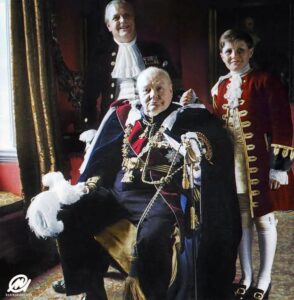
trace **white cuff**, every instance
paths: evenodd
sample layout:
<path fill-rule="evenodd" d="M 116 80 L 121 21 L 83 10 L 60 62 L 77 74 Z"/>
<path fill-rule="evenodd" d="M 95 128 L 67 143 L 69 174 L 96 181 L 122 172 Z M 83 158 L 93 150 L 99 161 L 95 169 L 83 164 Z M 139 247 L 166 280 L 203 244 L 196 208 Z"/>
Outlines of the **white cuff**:
<path fill-rule="evenodd" d="M 86 143 L 90 143 L 93 139 L 96 133 L 96 130 L 92 129 L 85 131 L 80 134 L 79 139 L 81 141 Z"/>
<path fill-rule="evenodd" d="M 198 98 L 193 88 L 192 91 L 192 96 L 191 103 L 195 103 Z"/>
<path fill-rule="evenodd" d="M 200 163 L 198 163 L 194 166 L 193 171 L 193 178 L 194 180 L 193 179 L 194 185 L 202 186 L 201 185 L 201 172 Z M 190 177 L 191 168 L 189 167 L 188 167 L 188 173 Z"/>
<path fill-rule="evenodd" d="M 288 183 L 288 176 L 287 171 L 283 171 L 272 169 L 270 169 L 269 177 L 270 179 L 278 181 L 281 185 L 287 185 Z"/>

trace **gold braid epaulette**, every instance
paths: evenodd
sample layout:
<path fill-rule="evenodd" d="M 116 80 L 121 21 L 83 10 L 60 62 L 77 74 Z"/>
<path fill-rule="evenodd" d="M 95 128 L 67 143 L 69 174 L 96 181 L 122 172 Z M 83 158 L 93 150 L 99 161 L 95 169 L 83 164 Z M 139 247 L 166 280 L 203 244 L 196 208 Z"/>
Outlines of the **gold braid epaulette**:
<path fill-rule="evenodd" d="M 273 152 L 276 157 L 279 153 L 281 153 L 283 158 L 289 157 L 291 161 L 292 160 L 294 159 L 294 149 L 293 147 L 277 144 L 271 144 L 272 149 L 273 147 Z"/>
<path fill-rule="evenodd" d="M 200 132 L 196 132 L 198 138 L 200 142 L 204 147 L 205 151 L 204 155 L 207 160 L 211 163 L 212 163 L 211 160 L 213 156 L 213 152 L 212 147 L 208 139 L 204 134 Z"/>

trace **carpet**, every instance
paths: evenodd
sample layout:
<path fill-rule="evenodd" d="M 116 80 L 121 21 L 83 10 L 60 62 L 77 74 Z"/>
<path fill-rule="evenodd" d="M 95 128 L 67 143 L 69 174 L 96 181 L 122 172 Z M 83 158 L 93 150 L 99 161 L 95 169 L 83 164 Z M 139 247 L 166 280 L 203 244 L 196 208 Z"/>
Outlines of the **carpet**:
<path fill-rule="evenodd" d="M 67 297 L 64 295 L 55 293 L 51 286 L 53 282 L 57 280 L 62 279 L 62 273 L 61 266 L 57 265 L 43 274 L 32 280 L 31 284 L 25 293 L 21 296 L 10 296 L 3 298 L 6 300 L 63 300 L 67 299 L 74 300 L 78 300 L 82 298 L 82 295 Z M 110 268 L 104 281 L 108 297 L 109 300 L 121 300 L 122 296 L 124 283 L 124 279 L 121 274 L 114 269 Z"/>
<path fill-rule="evenodd" d="M 276 217 L 278 220 L 278 243 L 272 276 L 272 290 L 270 296 L 270 300 L 294 300 L 294 288 L 293 284 L 294 272 L 293 264 L 294 260 L 294 213 L 276 213 Z M 81 299 L 81 295 L 68 298 L 64 295 L 56 294 L 51 287 L 53 281 L 57 280 L 62 278 L 62 273 L 60 265 L 58 265 L 32 280 L 32 281 L 25 295 L 21 296 L 3 298 L 6 300 L 64 300 L 66 299 L 77 300 Z M 114 269 L 110 269 L 107 278 L 105 278 L 105 284 L 109 300 L 121 300 L 123 291 L 124 281 L 122 277 Z M 253 254 L 254 258 L 254 265 L 255 271 L 258 267 L 259 263 L 256 234 L 255 233 Z M 237 264 L 237 269 L 236 280 L 240 279 L 240 267 L 238 262 Z"/>
<path fill-rule="evenodd" d="M 294 212 L 276 212 L 275 215 L 278 222 L 277 226 L 278 238 L 276 253 L 272 271 L 272 287 L 269 299 L 272 300 L 294 300 L 294 288 L 293 284 L 294 272 L 293 266 L 294 260 Z M 254 231 L 253 250 L 253 266 L 255 271 L 254 273 L 256 278 L 259 265 L 259 259 L 257 235 Z M 236 279 L 240 279 L 240 266 L 238 260 L 237 265 L 237 270 Z"/>

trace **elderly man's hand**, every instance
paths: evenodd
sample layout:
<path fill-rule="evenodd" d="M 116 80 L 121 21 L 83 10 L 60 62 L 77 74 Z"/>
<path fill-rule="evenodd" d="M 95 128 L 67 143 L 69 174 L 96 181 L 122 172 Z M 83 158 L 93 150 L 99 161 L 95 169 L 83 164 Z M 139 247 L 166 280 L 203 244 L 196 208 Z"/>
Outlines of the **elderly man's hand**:
<path fill-rule="evenodd" d="M 194 101 L 198 98 L 197 97 L 193 89 L 188 89 L 190 90 L 185 91 L 181 97 L 180 100 L 180 104 L 184 106 L 194 102 L 196 102 Z"/>

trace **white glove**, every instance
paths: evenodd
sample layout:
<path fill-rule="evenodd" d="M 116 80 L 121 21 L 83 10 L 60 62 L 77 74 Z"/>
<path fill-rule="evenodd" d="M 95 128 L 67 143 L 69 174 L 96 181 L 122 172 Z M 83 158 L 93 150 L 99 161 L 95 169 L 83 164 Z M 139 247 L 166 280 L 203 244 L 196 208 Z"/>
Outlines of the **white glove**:
<path fill-rule="evenodd" d="M 50 190 L 39 193 L 36 197 L 34 197 L 28 209 L 26 217 L 31 230 L 35 233 L 37 237 L 47 238 L 48 237 L 55 237 L 64 230 L 64 223 L 57 219 L 58 213 L 62 208 L 62 204 L 70 205 L 78 201 L 82 196 L 88 192 L 83 182 L 75 185 L 70 185 L 70 183 L 64 179 L 63 175 L 59 172 L 52 172 L 43 176 L 42 181 L 44 186 L 48 186 Z"/>
<path fill-rule="evenodd" d="M 86 152 L 89 147 L 91 142 L 95 136 L 95 135 L 97 131 L 98 130 L 91 129 L 86 131 L 85 131 L 80 134 L 79 139 L 81 141 L 85 143 L 86 143 L 85 150 Z"/>
<path fill-rule="evenodd" d="M 86 131 L 85 131 L 80 134 L 79 139 L 81 141 L 86 143 L 90 143 L 93 139 L 97 131 L 98 130 L 91 129 Z"/>

